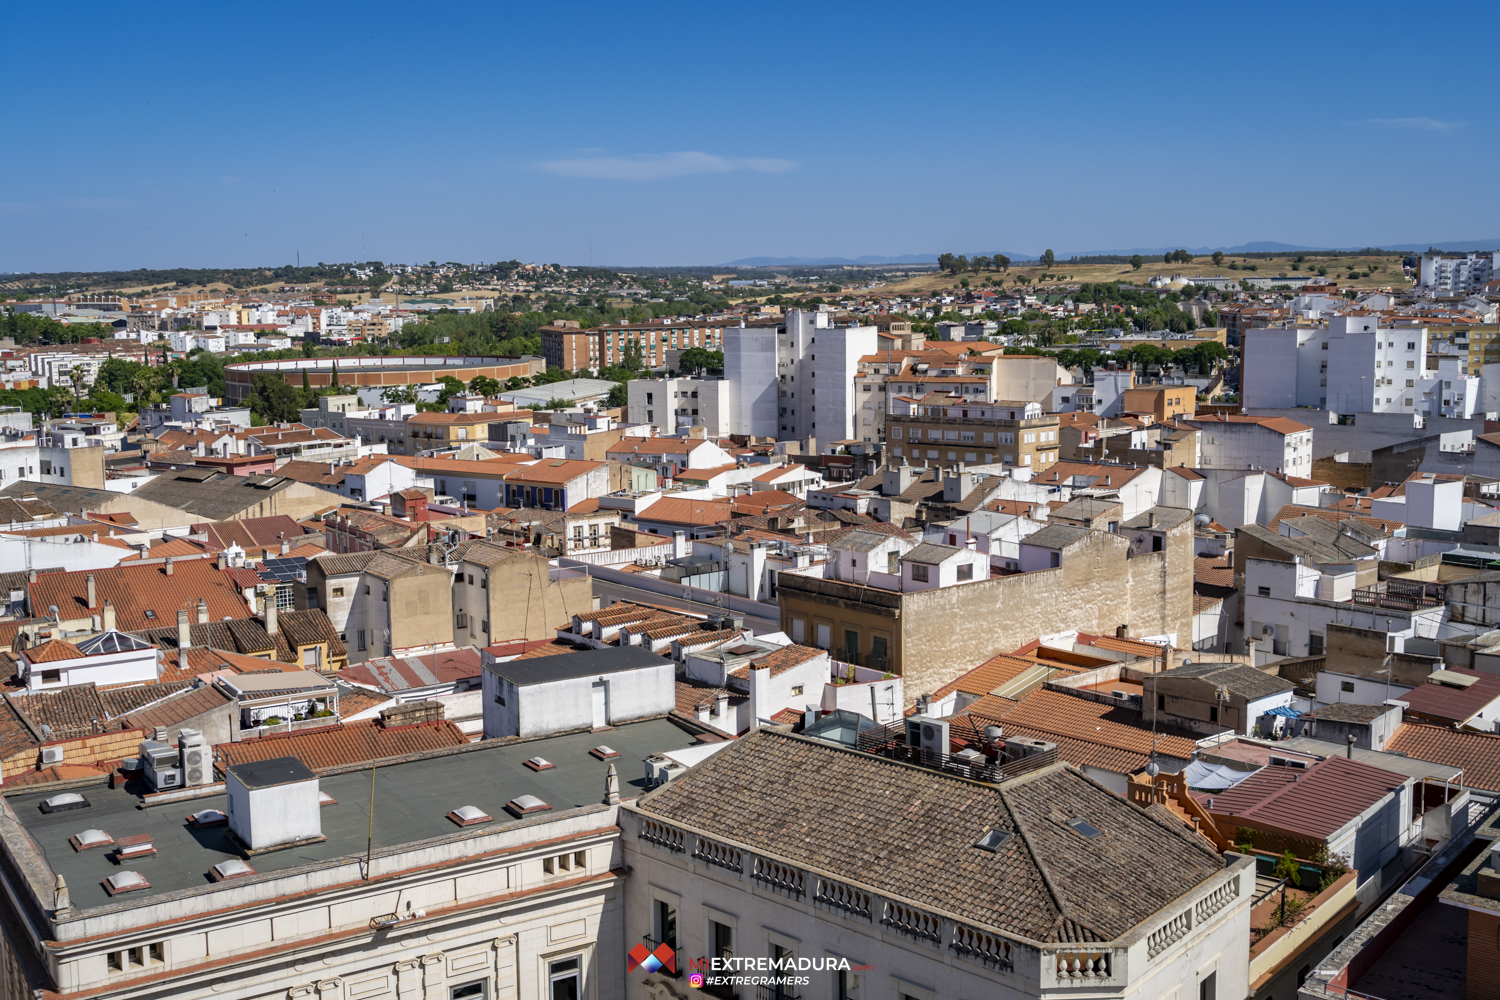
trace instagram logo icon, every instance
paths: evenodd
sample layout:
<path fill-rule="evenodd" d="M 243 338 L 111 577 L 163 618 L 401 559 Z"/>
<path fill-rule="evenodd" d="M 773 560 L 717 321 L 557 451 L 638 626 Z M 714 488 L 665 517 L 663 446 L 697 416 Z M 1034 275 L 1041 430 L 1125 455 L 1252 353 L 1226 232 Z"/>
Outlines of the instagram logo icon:
<path fill-rule="evenodd" d="M 703 974 L 699 973 L 693 973 L 689 975 L 688 984 L 691 988 L 703 988 L 705 984 L 705 978 Z"/>

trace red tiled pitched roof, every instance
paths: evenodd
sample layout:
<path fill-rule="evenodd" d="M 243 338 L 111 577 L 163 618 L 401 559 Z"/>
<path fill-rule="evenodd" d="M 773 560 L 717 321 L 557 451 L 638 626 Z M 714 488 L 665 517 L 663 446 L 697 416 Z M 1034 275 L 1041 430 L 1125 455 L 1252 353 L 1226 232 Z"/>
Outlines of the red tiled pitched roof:
<path fill-rule="evenodd" d="M 78 619 L 101 613 L 104 600 L 111 600 L 119 631 L 137 631 L 175 624 L 178 609 L 195 610 L 200 597 L 206 601 L 210 620 L 250 618 L 248 605 L 230 580 L 210 560 L 198 559 L 174 564 L 172 576 L 167 574 L 165 564 L 119 567 L 39 575 L 36 582 L 29 584 L 31 606 L 42 608 L 57 605 L 62 620 Z M 96 580 L 97 607 L 88 608 L 86 578 L 91 572 Z M 155 617 L 147 617 L 146 610 L 154 611 Z"/>
<path fill-rule="evenodd" d="M 314 771 L 451 747 L 466 745 L 469 739 L 455 724 L 446 720 L 386 728 L 377 721 L 371 720 L 288 734 L 279 734 L 222 745 L 216 749 L 224 766 L 294 755 Z"/>

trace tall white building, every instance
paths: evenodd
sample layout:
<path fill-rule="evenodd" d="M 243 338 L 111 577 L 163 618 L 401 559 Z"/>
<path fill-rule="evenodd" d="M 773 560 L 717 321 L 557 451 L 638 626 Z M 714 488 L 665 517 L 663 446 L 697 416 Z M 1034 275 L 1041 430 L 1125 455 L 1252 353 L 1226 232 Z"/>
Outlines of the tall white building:
<path fill-rule="evenodd" d="M 725 331 L 725 376 L 730 382 L 730 432 L 774 437 L 779 440 L 814 440 L 826 442 L 856 438 L 858 402 L 855 383 L 861 358 L 877 351 L 878 335 L 876 327 L 836 325 L 828 312 L 789 311 L 783 326 L 730 328 Z"/>
<path fill-rule="evenodd" d="M 1428 330 L 1424 327 L 1380 327 L 1378 315 L 1331 316 L 1326 326 L 1254 329 L 1244 333 L 1244 359 L 1241 382 L 1243 404 L 1247 408 L 1317 407 L 1343 414 L 1367 412 L 1442 415 L 1440 397 L 1433 391 L 1438 372 L 1427 372 Z"/>
<path fill-rule="evenodd" d="M 1420 284 L 1432 291 L 1447 294 L 1464 294 L 1483 291 L 1485 284 L 1500 275 L 1500 251 L 1482 254 L 1471 253 L 1461 256 L 1445 256 L 1438 254 L 1422 254 L 1420 269 Z"/>
<path fill-rule="evenodd" d="M 730 434 L 731 384 L 726 378 L 677 377 L 658 379 L 636 379 L 628 382 L 627 422 L 634 424 L 648 424 L 658 428 L 661 434 L 672 436 L 688 433 L 691 428 L 703 427 L 710 438 L 716 439 Z"/>

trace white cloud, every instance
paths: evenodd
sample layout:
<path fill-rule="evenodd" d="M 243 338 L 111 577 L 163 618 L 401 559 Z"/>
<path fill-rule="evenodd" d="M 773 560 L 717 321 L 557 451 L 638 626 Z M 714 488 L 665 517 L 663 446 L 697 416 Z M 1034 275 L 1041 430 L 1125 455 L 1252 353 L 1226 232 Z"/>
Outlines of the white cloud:
<path fill-rule="evenodd" d="M 1366 124 L 1388 127 L 1434 131 L 1446 131 L 1466 126 L 1469 122 L 1463 121 L 1444 121 L 1426 117 L 1414 117 L 1410 118 L 1367 119 Z"/>
<path fill-rule="evenodd" d="M 635 181 L 639 182 L 705 174 L 720 174 L 743 171 L 766 173 L 784 173 L 797 169 L 796 161 L 772 158 L 729 157 L 700 152 L 685 151 L 660 154 L 635 154 L 619 156 L 596 156 L 548 161 L 539 164 L 540 169 L 561 176 L 574 178 Z"/>

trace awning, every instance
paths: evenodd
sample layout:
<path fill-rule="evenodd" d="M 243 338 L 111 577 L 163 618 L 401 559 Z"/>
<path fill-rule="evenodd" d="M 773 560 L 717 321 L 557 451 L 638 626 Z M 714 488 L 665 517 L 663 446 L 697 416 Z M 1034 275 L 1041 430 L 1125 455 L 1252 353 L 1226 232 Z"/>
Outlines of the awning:
<path fill-rule="evenodd" d="M 1296 709 L 1289 706 L 1277 706 L 1261 714 L 1265 715 L 1280 716 L 1290 718 L 1298 718 L 1302 713 Z"/>
<path fill-rule="evenodd" d="M 1232 787 L 1255 772 L 1237 770 L 1226 765 L 1212 764 L 1198 760 L 1189 762 L 1182 772 L 1183 778 L 1190 790 L 1219 791 Z"/>

